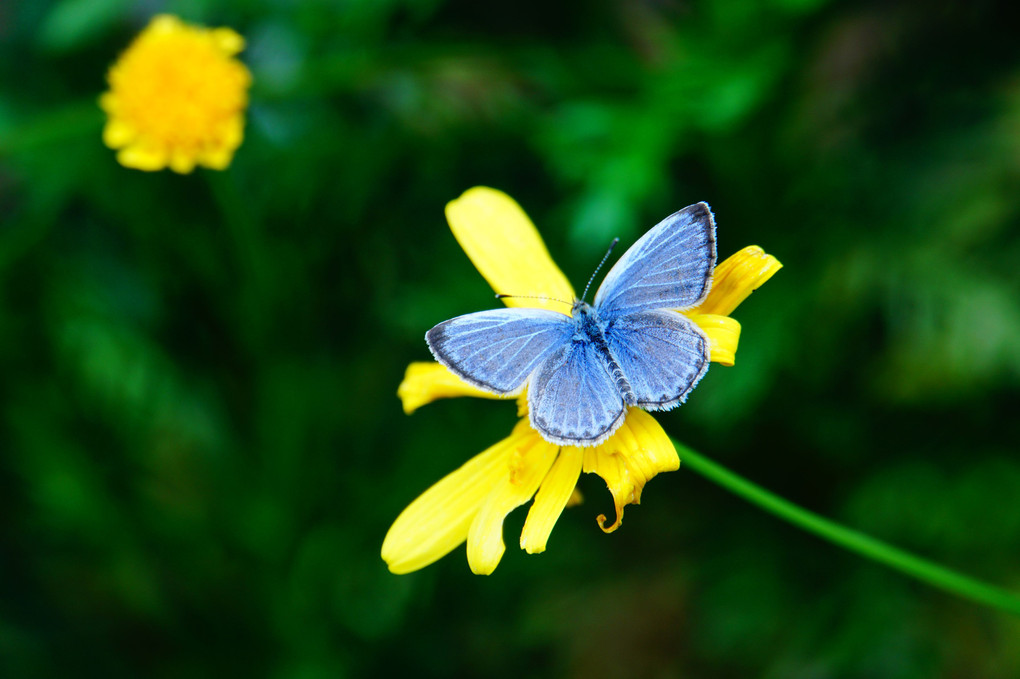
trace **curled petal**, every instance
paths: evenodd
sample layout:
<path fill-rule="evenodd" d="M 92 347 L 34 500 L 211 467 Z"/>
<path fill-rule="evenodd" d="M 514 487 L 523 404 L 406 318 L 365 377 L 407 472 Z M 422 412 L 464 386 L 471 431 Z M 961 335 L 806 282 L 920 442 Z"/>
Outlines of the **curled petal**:
<path fill-rule="evenodd" d="M 486 497 L 482 506 L 471 523 L 467 536 L 467 555 L 470 568 L 476 574 L 490 574 L 497 566 L 505 550 L 505 545 L 502 536 L 503 522 L 508 512 L 532 499 L 556 458 L 558 447 L 545 441 L 524 419 L 515 428 L 510 438 L 513 447 L 508 466 Z"/>
<path fill-rule="evenodd" d="M 451 230 L 465 252 L 496 293 L 517 296 L 504 299 L 507 306 L 518 307 L 544 308 L 563 313 L 569 313 L 570 307 L 552 300 L 558 299 L 570 304 L 574 298 L 573 289 L 561 270 L 556 266 L 538 232 L 526 214 L 514 200 L 504 193 L 487 187 L 474 187 L 446 205 L 446 214 Z"/>
<path fill-rule="evenodd" d="M 425 491 L 400 514 L 384 538 L 381 555 L 392 573 L 401 574 L 412 572 L 437 561 L 466 540 L 471 525 L 488 496 L 507 476 L 510 459 L 520 441 L 515 429 L 515 434 L 487 449 Z"/>
<path fill-rule="evenodd" d="M 692 313 L 701 314 L 714 314 L 727 316 L 756 289 L 772 277 L 783 266 L 776 258 L 765 253 L 763 249 L 757 246 L 748 246 L 730 257 L 716 267 L 710 292 L 706 300 Z"/>
<path fill-rule="evenodd" d="M 440 364 L 435 362 L 413 362 L 407 366 L 404 379 L 398 387 L 397 394 L 401 400 L 405 414 L 410 414 L 420 407 L 438 399 L 465 396 L 497 399 L 501 397 L 469 385 Z"/>
<path fill-rule="evenodd" d="M 738 321 L 730 317 L 713 314 L 695 314 L 690 319 L 704 331 L 710 342 L 710 360 L 725 366 L 734 366 L 736 352 L 738 345 L 741 327 Z"/>
<path fill-rule="evenodd" d="M 639 504 L 642 489 L 647 482 L 659 472 L 677 470 L 680 462 L 673 445 L 668 436 L 652 416 L 640 409 L 632 407 L 628 412 L 625 422 L 616 433 L 601 445 L 584 449 L 583 472 L 596 473 L 604 479 L 614 499 L 616 518 L 612 525 L 605 527 L 606 515 L 601 515 L 596 519 L 604 532 L 613 532 L 621 525 L 625 506 L 629 504 Z"/>
<path fill-rule="evenodd" d="M 583 454 L 581 449 L 573 446 L 562 448 L 547 476 L 542 482 L 525 522 L 520 541 L 520 547 L 530 553 L 539 553 L 544 551 L 550 534 L 561 513 L 574 497 L 577 483 L 581 470 Z"/>

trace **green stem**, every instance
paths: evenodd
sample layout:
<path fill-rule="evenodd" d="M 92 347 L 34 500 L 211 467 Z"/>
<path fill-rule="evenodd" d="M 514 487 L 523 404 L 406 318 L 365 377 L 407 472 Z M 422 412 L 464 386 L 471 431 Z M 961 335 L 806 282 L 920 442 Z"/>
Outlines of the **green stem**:
<path fill-rule="evenodd" d="M 754 484 L 682 445 L 674 441 L 679 455 L 687 467 L 755 505 L 821 538 L 883 564 L 926 583 L 965 598 L 1009 612 L 1020 616 L 1020 595 L 966 576 L 808 511 Z"/>

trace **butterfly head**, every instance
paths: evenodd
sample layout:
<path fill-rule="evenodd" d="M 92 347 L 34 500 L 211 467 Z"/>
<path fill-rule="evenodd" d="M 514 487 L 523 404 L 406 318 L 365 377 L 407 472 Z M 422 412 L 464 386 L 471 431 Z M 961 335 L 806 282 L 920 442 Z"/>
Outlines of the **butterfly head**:
<path fill-rule="evenodd" d="M 582 299 L 575 299 L 572 305 L 571 312 L 571 316 L 587 315 L 591 314 L 593 311 L 592 307 Z"/>

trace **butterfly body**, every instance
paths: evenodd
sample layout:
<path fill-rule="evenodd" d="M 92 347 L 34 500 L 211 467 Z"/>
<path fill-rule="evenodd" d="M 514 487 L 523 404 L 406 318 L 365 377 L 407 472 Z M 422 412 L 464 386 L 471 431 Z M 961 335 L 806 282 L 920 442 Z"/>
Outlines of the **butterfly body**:
<path fill-rule="evenodd" d="M 600 444 L 620 426 L 630 405 L 652 410 L 669 409 L 681 403 L 705 373 L 709 363 L 709 344 L 704 332 L 679 311 L 699 304 L 708 293 L 715 262 L 715 225 L 707 203 L 697 203 L 667 217 L 638 240 L 607 274 L 591 305 L 579 299 L 572 304 L 570 316 L 545 309 L 512 308 L 475 312 L 440 323 L 425 335 L 434 357 L 466 382 L 493 393 L 512 396 L 527 388 L 530 423 L 545 438 L 555 444 L 585 446 Z"/>
<path fill-rule="evenodd" d="M 605 367 L 613 378 L 625 404 L 630 405 L 636 405 L 636 399 L 633 390 L 617 360 L 612 353 L 605 336 L 606 326 L 599 319 L 597 311 L 590 305 L 581 300 L 577 300 L 573 303 L 571 316 L 576 328 L 575 333 L 572 338 L 572 342 L 587 342 L 594 346 Z"/>

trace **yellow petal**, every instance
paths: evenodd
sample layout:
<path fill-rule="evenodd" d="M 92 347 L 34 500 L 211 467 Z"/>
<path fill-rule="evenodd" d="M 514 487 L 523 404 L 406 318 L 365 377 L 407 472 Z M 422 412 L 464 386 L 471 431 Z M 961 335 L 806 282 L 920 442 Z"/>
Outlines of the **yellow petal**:
<path fill-rule="evenodd" d="M 412 572 L 433 563 L 465 541 L 471 524 L 488 495 L 508 477 L 508 465 L 519 439 L 511 436 L 484 451 L 431 487 L 409 505 L 397 518 L 384 539 L 381 554 L 391 572 L 399 574 Z"/>
<path fill-rule="evenodd" d="M 169 166 L 171 170 L 179 174 L 188 174 L 195 168 L 195 158 L 193 153 L 179 149 L 176 149 L 170 152 Z"/>
<path fill-rule="evenodd" d="M 244 136 L 244 119 L 242 115 L 238 114 L 233 116 L 222 125 L 219 142 L 220 146 L 226 150 L 233 151 L 242 143 Z"/>
<path fill-rule="evenodd" d="M 211 30 L 211 38 L 219 49 L 227 55 L 234 55 L 242 51 L 245 46 L 245 41 L 238 33 L 228 28 L 219 28 Z"/>
<path fill-rule="evenodd" d="M 137 131 L 129 124 L 119 119 L 111 117 L 103 128 L 103 140 L 105 145 L 112 149 L 117 149 L 127 145 L 137 138 Z"/>
<path fill-rule="evenodd" d="M 117 112 L 118 104 L 118 99 L 109 92 L 104 92 L 99 99 L 99 105 L 107 114 L 114 114 Z"/>
<path fill-rule="evenodd" d="M 397 395 L 401 400 L 405 414 L 410 414 L 420 407 L 438 399 L 463 396 L 468 396 L 495 399 L 503 398 L 494 394 L 478 389 L 462 380 L 440 364 L 435 362 L 414 362 L 408 365 L 403 381 L 398 386 Z"/>
<path fill-rule="evenodd" d="M 134 144 L 120 150 L 117 155 L 117 160 L 125 167 L 147 171 L 154 171 L 162 169 L 167 166 L 167 152 L 162 149 Z"/>
<path fill-rule="evenodd" d="M 679 468 L 679 460 L 672 442 L 653 417 L 639 408 L 630 408 L 624 423 L 616 433 L 601 445 L 584 449 L 583 472 L 596 473 L 604 479 L 614 498 L 617 519 L 609 527 L 605 527 L 606 515 L 601 515 L 597 518 L 600 528 L 607 533 L 616 530 L 622 522 L 624 507 L 628 504 L 639 504 L 643 486 L 659 472 L 674 471 Z"/>
<path fill-rule="evenodd" d="M 524 419 L 516 427 L 509 440 L 514 442 L 514 450 L 510 457 L 509 468 L 488 495 L 471 524 L 467 538 L 467 555 L 470 568 L 476 574 L 490 574 L 497 566 L 505 550 L 502 536 L 504 519 L 509 512 L 532 498 L 555 460 L 558 447 L 545 441 Z"/>
<path fill-rule="evenodd" d="M 205 167 L 216 170 L 224 170 L 229 166 L 234 154 L 234 148 L 228 148 L 224 146 L 219 146 L 202 152 L 198 156 L 198 162 Z"/>
<path fill-rule="evenodd" d="M 526 214 L 514 200 L 504 193 L 487 187 L 474 187 L 446 205 L 446 214 L 450 227 L 461 246 L 478 270 L 497 294 L 511 294 L 519 297 L 503 299 L 507 306 L 518 307 L 544 308 L 568 314 L 575 295 L 571 285 L 552 259 L 538 232 Z M 526 298 L 537 296 L 543 299 Z"/>
<path fill-rule="evenodd" d="M 736 352 L 738 345 L 741 327 L 739 323 L 731 317 L 712 314 L 700 314 L 691 316 L 691 320 L 695 323 L 704 331 L 710 342 L 710 360 L 726 366 L 734 365 Z"/>
<path fill-rule="evenodd" d="M 184 24 L 176 16 L 168 14 L 161 14 L 154 16 L 150 23 L 149 30 L 153 33 L 173 33 L 180 30 Z"/>
<path fill-rule="evenodd" d="M 525 417 L 528 415 L 529 409 L 527 401 L 527 387 L 517 398 L 517 413 L 518 417 Z"/>
<path fill-rule="evenodd" d="M 763 249 L 757 246 L 749 246 L 731 256 L 716 267 L 710 292 L 706 299 L 692 314 L 714 314 L 727 316 L 756 289 L 773 276 L 783 266 L 776 258 L 765 253 Z"/>
<path fill-rule="evenodd" d="M 547 476 L 542 482 L 525 522 L 520 541 L 520 547 L 530 553 L 539 553 L 545 550 L 549 535 L 563 510 L 573 497 L 581 469 L 583 454 L 580 448 L 571 446 L 562 448 Z"/>

